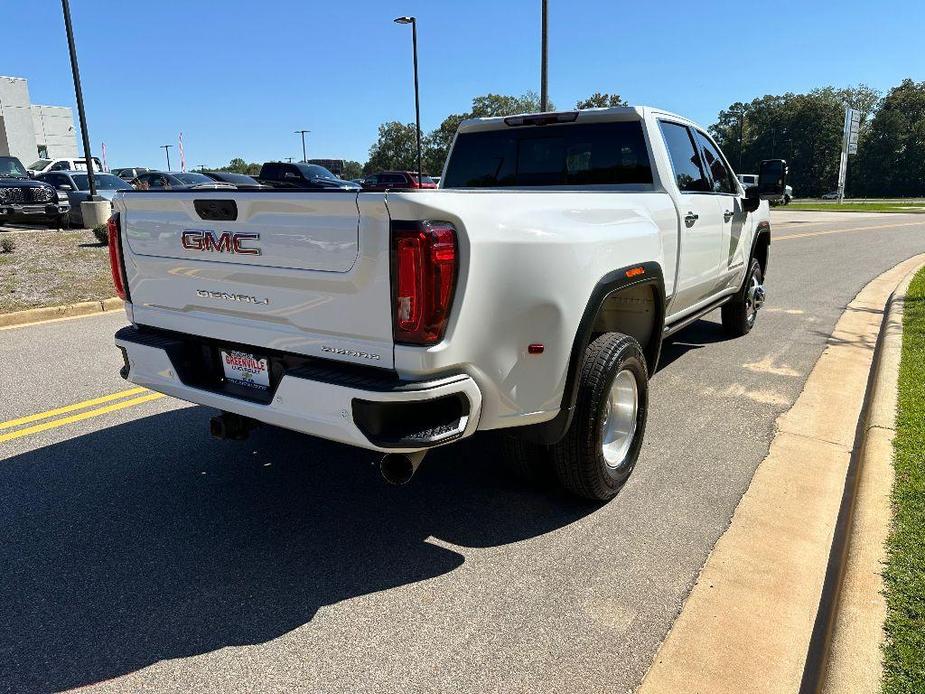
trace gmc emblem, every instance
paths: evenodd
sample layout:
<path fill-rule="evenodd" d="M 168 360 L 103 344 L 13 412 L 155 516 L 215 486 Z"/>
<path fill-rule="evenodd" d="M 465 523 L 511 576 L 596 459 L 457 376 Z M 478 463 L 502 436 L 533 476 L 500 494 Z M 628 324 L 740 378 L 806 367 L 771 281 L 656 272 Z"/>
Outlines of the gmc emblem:
<path fill-rule="evenodd" d="M 217 236 L 215 232 L 207 230 L 185 230 L 182 234 L 181 241 L 183 248 L 190 250 L 261 256 L 261 249 L 253 247 L 242 245 L 246 242 L 259 240 L 259 234 L 253 233 L 239 233 L 223 232 Z"/>

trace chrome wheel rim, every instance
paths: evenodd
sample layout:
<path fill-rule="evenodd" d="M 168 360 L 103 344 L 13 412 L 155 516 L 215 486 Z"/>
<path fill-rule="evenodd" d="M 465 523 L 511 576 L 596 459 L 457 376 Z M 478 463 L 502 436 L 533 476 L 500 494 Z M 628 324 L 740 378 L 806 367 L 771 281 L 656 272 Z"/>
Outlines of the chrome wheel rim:
<path fill-rule="evenodd" d="M 612 383 L 604 408 L 602 444 L 602 454 L 609 468 L 619 468 L 624 461 L 635 437 L 638 407 L 638 387 L 635 376 L 626 368 L 617 373 Z"/>
<path fill-rule="evenodd" d="M 746 315 L 749 323 L 753 323 L 756 317 L 757 312 L 761 307 L 765 300 L 765 290 L 760 281 L 757 273 L 753 273 L 750 278 L 749 287 L 746 293 Z"/>

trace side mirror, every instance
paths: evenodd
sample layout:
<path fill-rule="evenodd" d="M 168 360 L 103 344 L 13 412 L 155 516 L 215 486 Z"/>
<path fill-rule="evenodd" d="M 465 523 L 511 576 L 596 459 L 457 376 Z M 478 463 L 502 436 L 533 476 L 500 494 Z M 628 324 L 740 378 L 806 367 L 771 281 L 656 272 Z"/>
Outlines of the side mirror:
<path fill-rule="evenodd" d="M 758 195 L 761 200 L 773 200 L 778 201 L 783 198 L 785 191 L 788 169 L 786 161 L 778 159 L 776 160 L 765 160 L 761 162 L 759 170 L 758 183 Z"/>
<path fill-rule="evenodd" d="M 746 212 L 753 212 L 757 210 L 760 205 L 761 199 L 759 195 L 759 190 L 758 186 L 753 185 L 746 188 L 743 206 Z"/>

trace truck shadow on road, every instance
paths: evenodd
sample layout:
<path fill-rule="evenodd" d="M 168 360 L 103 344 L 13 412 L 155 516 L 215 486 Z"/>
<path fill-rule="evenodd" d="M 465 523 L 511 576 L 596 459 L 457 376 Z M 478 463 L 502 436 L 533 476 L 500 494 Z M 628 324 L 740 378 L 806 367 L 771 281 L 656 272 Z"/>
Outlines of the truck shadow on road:
<path fill-rule="evenodd" d="M 661 353 L 656 372 L 668 366 L 692 350 L 698 350 L 710 344 L 727 341 L 731 339 L 725 334 L 721 323 L 709 320 L 701 319 L 663 341 Z"/>
<path fill-rule="evenodd" d="M 425 541 L 429 536 L 463 547 L 491 547 L 533 537 L 573 522 L 595 509 L 556 494 L 527 490 L 499 473 L 484 441 L 467 442 L 431 454 L 409 487 L 391 489 L 379 481 L 373 454 L 273 429 L 258 430 L 247 443 L 214 442 L 206 435 L 209 409 L 192 407 L 143 418 L 9 458 L 0 464 L 0 655 L 0 690 L 23 692 L 67 689 L 124 675 L 161 660 L 207 653 L 225 646 L 263 643 L 311 621 L 320 606 L 434 577 L 458 568 L 465 560 L 458 551 Z"/>

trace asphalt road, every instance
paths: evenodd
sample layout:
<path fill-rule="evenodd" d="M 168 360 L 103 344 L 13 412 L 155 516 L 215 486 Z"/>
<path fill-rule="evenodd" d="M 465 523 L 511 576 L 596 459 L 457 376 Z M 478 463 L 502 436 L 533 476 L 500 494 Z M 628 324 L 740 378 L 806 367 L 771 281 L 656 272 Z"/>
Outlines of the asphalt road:
<path fill-rule="evenodd" d="M 753 333 L 736 341 L 723 338 L 716 313 L 674 337 L 652 382 L 650 419 L 639 466 L 618 499 L 600 508 L 558 494 L 523 488 L 500 473 L 490 442 L 477 439 L 430 454 L 410 486 L 397 489 L 382 485 L 369 453 L 264 427 L 245 443 L 215 442 L 207 434 L 209 410 L 164 398 L 109 411 L 137 395 L 95 405 L 98 415 L 9 440 L 3 435 L 75 414 L 0 428 L 0 690 L 26 692 L 89 686 L 93 691 L 530 692 L 629 692 L 637 686 L 768 447 L 776 416 L 792 405 L 842 310 L 864 284 L 893 265 L 925 250 L 925 216 L 774 212 L 767 304 Z M 125 390 L 111 336 L 124 321 L 121 312 L 0 331 L 0 423 Z"/>

